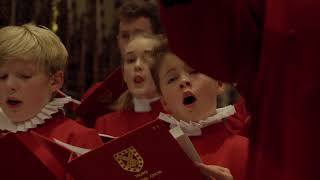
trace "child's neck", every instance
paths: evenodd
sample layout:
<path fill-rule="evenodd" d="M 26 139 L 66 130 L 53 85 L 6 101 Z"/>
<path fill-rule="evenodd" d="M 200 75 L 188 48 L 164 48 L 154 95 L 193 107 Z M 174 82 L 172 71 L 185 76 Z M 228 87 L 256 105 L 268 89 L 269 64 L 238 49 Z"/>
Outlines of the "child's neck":
<path fill-rule="evenodd" d="M 190 116 L 180 117 L 178 117 L 174 115 L 172 115 L 175 119 L 180 120 L 187 122 L 198 122 L 202 120 L 207 119 L 209 117 L 216 115 L 217 113 L 216 107 L 209 109 L 205 111 L 202 111 L 198 113 L 196 113 Z"/>
<path fill-rule="evenodd" d="M 152 108 L 150 104 L 153 102 L 157 101 L 159 98 L 160 97 L 155 97 L 151 99 L 143 99 L 133 98 L 134 111 L 137 112 L 149 112 L 153 109 Z"/>

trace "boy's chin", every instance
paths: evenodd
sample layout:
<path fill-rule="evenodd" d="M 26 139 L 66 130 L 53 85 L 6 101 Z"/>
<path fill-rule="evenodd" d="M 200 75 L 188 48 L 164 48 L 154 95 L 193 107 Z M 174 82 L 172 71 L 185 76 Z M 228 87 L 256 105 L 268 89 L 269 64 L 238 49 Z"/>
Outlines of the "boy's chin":
<path fill-rule="evenodd" d="M 13 113 L 15 114 L 10 113 L 6 115 L 8 116 L 8 118 L 14 123 L 19 123 L 24 122 L 31 118 L 32 117 L 28 117 L 20 113 Z"/>
<path fill-rule="evenodd" d="M 27 121 L 28 120 L 24 117 L 9 117 L 12 122 L 15 123 L 19 123 Z"/>

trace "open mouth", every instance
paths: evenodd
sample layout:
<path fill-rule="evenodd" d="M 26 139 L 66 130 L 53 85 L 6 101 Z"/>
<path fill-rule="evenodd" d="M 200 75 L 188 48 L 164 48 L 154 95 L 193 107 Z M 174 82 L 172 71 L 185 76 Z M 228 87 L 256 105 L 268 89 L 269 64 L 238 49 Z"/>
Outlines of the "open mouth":
<path fill-rule="evenodd" d="M 193 104 L 197 100 L 194 94 L 190 91 L 185 91 L 183 94 L 183 103 L 185 106 L 189 106 Z"/>
<path fill-rule="evenodd" d="M 140 76 L 135 76 L 134 79 L 134 83 L 139 84 L 143 82 L 144 82 L 144 78 Z"/>
<path fill-rule="evenodd" d="M 8 101 L 7 99 L 7 104 L 11 107 L 15 107 L 21 104 L 23 102 L 19 100 L 9 99 Z"/>
<path fill-rule="evenodd" d="M 188 105 L 193 104 L 196 100 L 196 99 L 193 95 L 189 95 L 189 96 L 184 97 L 183 102 L 184 105 Z"/>

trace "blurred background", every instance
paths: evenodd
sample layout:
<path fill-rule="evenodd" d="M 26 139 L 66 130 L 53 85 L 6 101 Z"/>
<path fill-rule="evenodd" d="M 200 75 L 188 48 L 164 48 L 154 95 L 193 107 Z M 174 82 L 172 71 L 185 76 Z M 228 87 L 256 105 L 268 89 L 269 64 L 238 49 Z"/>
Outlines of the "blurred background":
<path fill-rule="evenodd" d="M 75 98 L 79 99 L 82 94 L 95 82 L 103 80 L 106 74 L 110 73 L 119 63 L 114 60 L 113 56 L 118 56 L 118 52 L 113 50 L 116 46 L 115 37 L 113 33 L 112 27 L 115 9 L 121 4 L 121 0 L 0 0 L 0 27 L 11 25 L 18 25 L 31 22 L 38 25 L 43 25 L 49 28 L 59 36 L 69 52 L 69 63 L 66 72 L 64 91 Z"/>
<path fill-rule="evenodd" d="M 49 28 L 59 36 L 69 52 L 69 63 L 65 75 L 64 92 L 76 99 L 80 99 L 81 95 L 93 84 L 104 79 L 110 72 L 119 65 L 120 54 L 116 42 L 115 26 L 112 25 L 116 15 L 116 11 L 124 0 L 0 0 L 0 27 L 11 25 L 18 25 L 30 22 L 39 25 L 43 25 Z M 232 85 L 226 84 L 225 92 L 218 97 L 218 106 L 221 107 L 234 103 L 239 97 L 238 93 Z"/>

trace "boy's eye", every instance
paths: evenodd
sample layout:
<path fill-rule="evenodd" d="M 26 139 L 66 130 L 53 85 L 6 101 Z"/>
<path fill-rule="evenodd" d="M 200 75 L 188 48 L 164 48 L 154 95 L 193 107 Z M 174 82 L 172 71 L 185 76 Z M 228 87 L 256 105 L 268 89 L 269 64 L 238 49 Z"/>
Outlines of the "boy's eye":
<path fill-rule="evenodd" d="M 2 80 L 6 79 L 8 75 L 6 74 L 0 74 L 0 79 Z"/>
<path fill-rule="evenodd" d="M 23 79 L 29 79 L 33 76 L 30 75 L 22 74 L 18 75 Z"/>
<path fill-rule="evenodd" d="M 127 64 L 130 64 L 135 62 L 135 58 L 127 58 L 126 61 Z"/>
<path fill-rule="evenodd" d="M 149 54 L 145 54 L 143 57 L 143 59 L 145 62 L 151 64 L 149 63 L 153 63 L 153 59 L 151 55 Z"/>
<path fill-rule="evenodd" d="M 177 78 L 177 76 L 173 76 L 169 78 L 167 83 L 169 84 L 174 82 Z"/>

